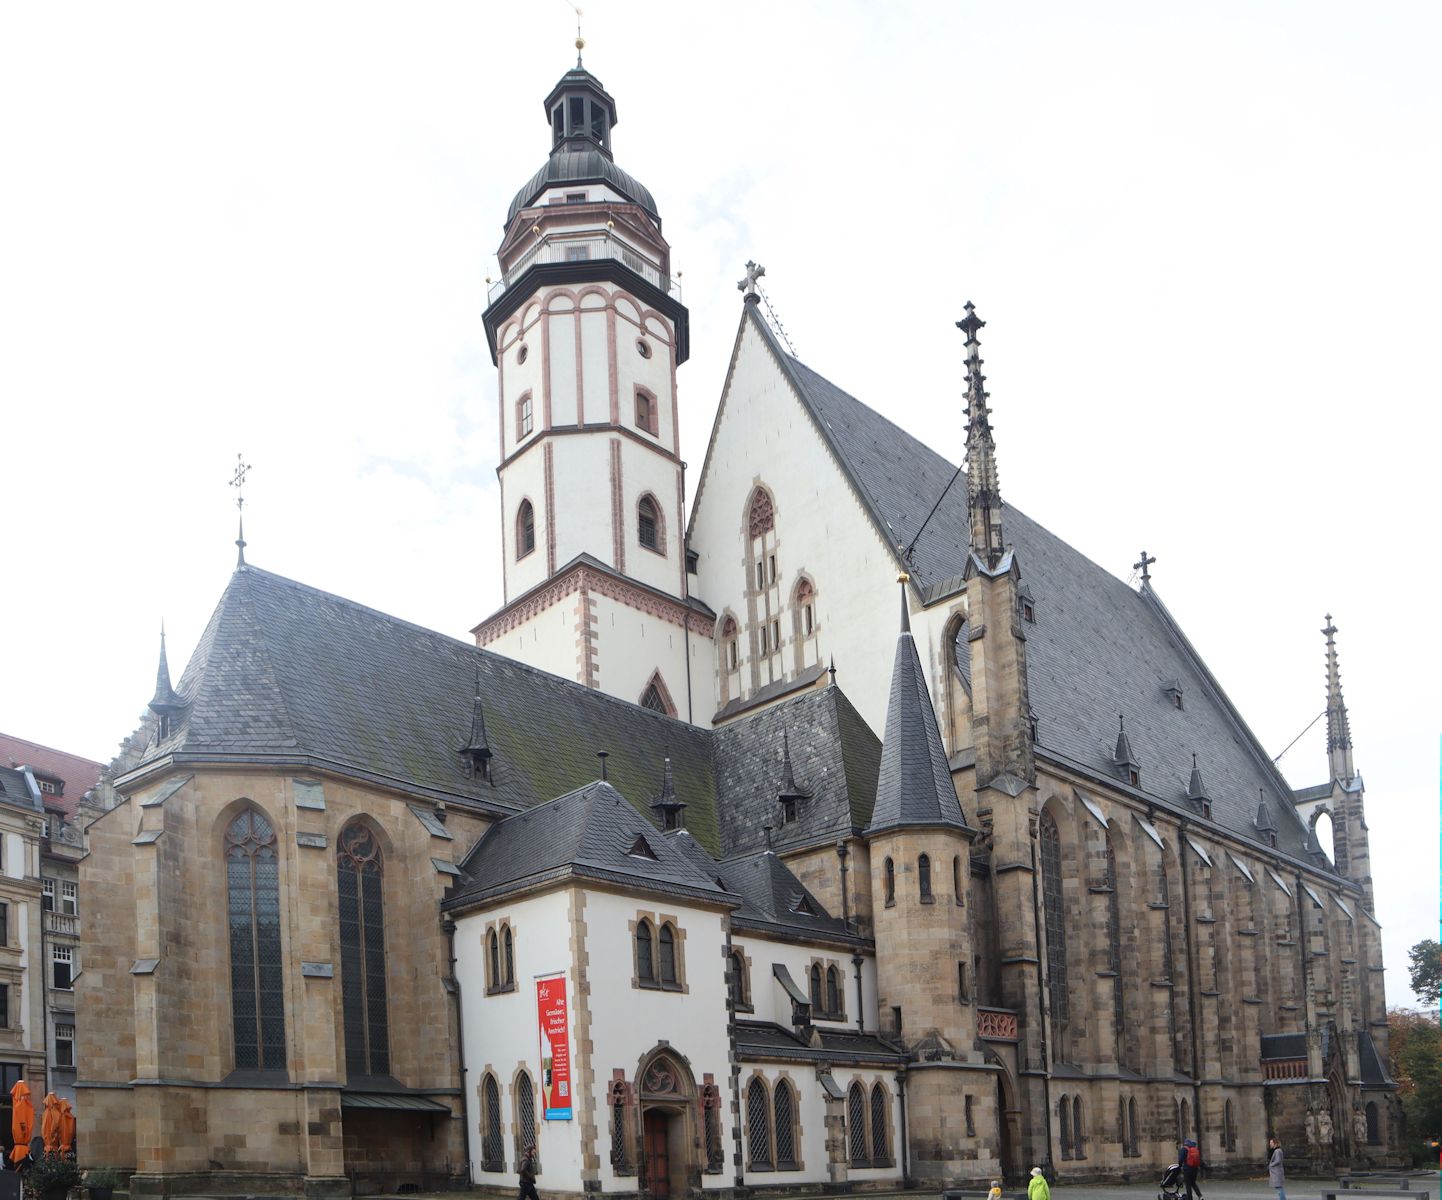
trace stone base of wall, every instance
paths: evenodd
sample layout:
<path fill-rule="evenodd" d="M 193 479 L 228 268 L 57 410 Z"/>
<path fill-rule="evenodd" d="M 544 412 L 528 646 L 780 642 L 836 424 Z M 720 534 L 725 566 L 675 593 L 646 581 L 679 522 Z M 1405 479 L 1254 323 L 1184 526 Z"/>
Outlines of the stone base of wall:
<path fill-rule="evenodd" d="M 291 1173 L 233 1172 L 210 1171 L 183 1173 L 137 1173 L 130 1176 L 129 1187 L 131 1197 L 218 1196 L 291 1196 L 327 1200 L 351 1196 L 351 1181 L 345 1177 L 310 1177 Z"/>

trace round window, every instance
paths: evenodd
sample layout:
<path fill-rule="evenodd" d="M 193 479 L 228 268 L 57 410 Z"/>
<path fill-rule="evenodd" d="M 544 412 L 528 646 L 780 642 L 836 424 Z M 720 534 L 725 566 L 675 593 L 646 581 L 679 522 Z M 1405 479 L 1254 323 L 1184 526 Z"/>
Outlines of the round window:
<path fill-rule="evenodd" d="M 517 364 L 522 364 L 527 360 L 529 349 L 528 345 L 524 342 L 520 344 L 517 353 Z"/>
<path fill-rule="evenodd" d="M 651 348 L 644 338 L 638 338 L 636 342 L 636 347 L 638 352 L 642 358 L 649 359 L 652 355 Z"/>

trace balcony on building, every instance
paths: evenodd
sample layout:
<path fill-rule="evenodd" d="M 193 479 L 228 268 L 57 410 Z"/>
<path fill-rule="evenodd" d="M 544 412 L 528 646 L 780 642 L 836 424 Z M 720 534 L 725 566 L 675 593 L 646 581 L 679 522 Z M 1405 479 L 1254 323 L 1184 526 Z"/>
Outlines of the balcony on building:
<path fill-rule="evenodd" d="M 579 227 L 569 224 L 550 229 L 545 228 L 545 208 L 540 208 L 533 229 L 541 232 L 529 234 L 531 242 L 506 265 L 501 279 L 492 282 L 488 294 L 488 304 L 493 304 L 533 266 L 564 263 L 616 261 L 650 285 L 679 303 L 681 299 L 681 287 L 670 275 L 665 264 L 621 235 L 610 221 Z M 609 206 L 587 205 L 605 219 Z M 582 215 L 573 211 L 565 214 L 569 217 Z"/>

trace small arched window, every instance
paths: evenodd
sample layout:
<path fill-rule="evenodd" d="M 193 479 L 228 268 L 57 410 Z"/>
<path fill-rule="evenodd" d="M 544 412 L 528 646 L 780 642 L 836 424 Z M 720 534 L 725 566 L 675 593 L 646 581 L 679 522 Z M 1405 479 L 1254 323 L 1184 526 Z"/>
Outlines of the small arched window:
<path fill-rule="evenodd" d="M 662 987 L 678 987 L 678 979 L 676 949 L 676 936 L 673 927 L 668 922 L 661 924 L 658 935 L 659 957 L 659 980 Z"/>
<path fill-rule="evenodd" d="M 1134 1098 L 1127 1098 L 1127 1128 L 1128 1132 L 1127 1143 L 1128 1154 L 1136 1157 L 1139 1153 L 1137 1126 L 1136 1103 Z"/>
<path fill-rule="evenodd" d="M 1367 1143 L 1371 1145 L 1377 1145 L 1381 1143 L 1379 1114 L 1377 1103 L 1369 1101 L 1365 1107 L 1365 1116 Z"/>
<path fill-rule="evenodd" d="M 1223 1148 L 1228 1151 L 1235 1150 L 1235 1137 L 1234 1114 L 1232 1101 L 1228 1099 L 1224 1103 L 1223 1138 Z"/>
<path fill-rule="evenodd" d="M 813 963 L 809 969 L 810 999 L 813 1013 L 819 1013 L 824 1011 L 823 1003 L 822 972 L 819 964 Z"/>
<path fill-rule="evenodd" d="M 527 1071 L 523 1070 L 517 1074 L 514 1084 L 515 1128 L 514 1154 L 517 1164 L 522 1161 L 528 1149 L 536 1144 L 536 1109 L 534 1089 L 531 1077 Z M 539 1163 L 536 1167 L 539 1174 Z"/>
<path fill-rule="evenodd" d="M 803 577 L 797 585 L 794 598 L 797 617 L 799 637 L 809 637 L 814 633 L 816 624 L 815 601 L 815 589 L 811 580 Z"/>
<path fill-rule="evenodd" d="M 1060 1137 L 1060 1147 L 1062 1160 L 1072 1159 L 1071 1113 L 1071 1106 L 1069 1096 L 1063 1095 L 1060 1099 L 1058 1105 L 1058 1125 Z"/>
<path fill-rule="evenodd" d="M 953 856 L 953 879 L 954 897 L 956 904 L 960 905 L 964 904 L 964 899 L 962 887 L 962 875 L 961 860 L 959 856 Z"/>
<path fill-rule="evenodd" d="M 857 1167 L 864 1167 L 870 1164 L 867 1133 L 868 1129 L 866 1096 L 863 1086 L 858 1082 L 854 1082 L 848 1090 L 847 1121 L 848 1144 L 850 1164 Z"/>
<path fill-rule="evenodd" d="M 887 1093 L 879 1082 L 873 1085 L 871 1092 L 871 1124 L 873 1165 L 882 1165 L 891 1163 L 889 1105 Z"/>
<path fill-rule="evenodd" d="M 654 436 L 659 434 L 659 417 L 657 400 L 654 394 L 643 388 L 638 387 L 635 394 L 636 416 L 636 424 L 639 429 Z"/>
<path fill-rule="evenodd" d="M 494 1076 L 488 1072 L 483 1079 L 481 1125 L 482 1139 L 481 1170 L 489 1172 L 499 1172 L 504 1170 L 504 1130 L 499 1086 Z"/>
<path fill-rule="evenodd" d="M 638 982 L 643 985 L 656 986 L 656 978 L 653 951 L 653 933 L 649 921 L 642 919 L 637 923 L 635 935 L 636 968 Z"/>
<path fill-rule="evenodd" d="M 734 618 L 729 616 L 723 622 L 721 630 L 722 654 L 726 672 L 733 672 L 739 669 L 738 627 Z"/>
<path fill-rule="evenodd" d="M 518 509 L 516 521 L 516 529 L 517 559 L 523 558 L 535 550 L 536 538 L 534 508 L 529 500 L 523 500 Z"/>
<path fill-rule="evenodd" d="M 838 969 L 834 965 L 828 967 L 826 973 L 826 1010 L 829 1014 L 839 1017 L 842 1011 L 840 979 Z"/>
<path fill-rule="evenodd" d="M 516 403 L 516 436 L 518 440 L 525 438 L 533 431 L 534 425 L 532 393 L 527 391 L 520 396 Z M 523 344 L 519 356 L 519 361 L 524 361 L 525 348 Z"/>
<path fill-rule="evenodd" d="M 783 1079 L 777 1083 L 774 1094 L 776 1161 L 777 1168 L 783 1170 L 797 1168 L 796 1145 L 797 1140 L 795 1096 L 789 1083 Z"/>
<path fill-rule="evenodd" d="M 659 553 L 664 553 L 661 511 L 654 498 L 649 495 L 642 496 L 638 504 L 638 539 L 641 546 Z"/>
<path fill-rule="evenodd" d="M 733 950 L 729 953 L 728 960 L 729 967 L 727 984 L 732 1003 L 737 1007 L 746 1007 L 746 977 L 744 960 L 738 951 Z"/>
<path fill-rule="evenodd" d="M 888 856 L 884 861 L 884 884 L 885 904 L 889 906 L 895 904 L 895 872 L 893 860 Z"/>
<path fill-rule="evenodd" d="M 665 714 L 669 711 L 659 688 L 654 682 L 647 686 L 642 695 L 639 702 L 641 706 Z"/>
<path fill-rule="evenodd" d="M 1082 1098 L 1078 1096 L 1073 1099 L 1072 1124 L 1072 1145 L 1074 1158 L 1085 1159 L 1085 1138 L 1083 1128 L 1083 1117 Z"/>
<path fill-rule="evenodd" d="M 490 979 L 490 987 L 493 989 L 500 986 L 503 978 L 501 970 L 500 947 L 500 939 L 497 931 L 493 929 L 488 936 L 488 960 Z"/>
<path fill-rule="evenodd" d="M 771 1150 L 771 1115 L 766 1086 L 759 1077 L 753 1077 L 747 1088 L 747 1138 L 750 1167 L 755 1170 L 771 1170 L 773 1161 Z"/>
<path fill-rule="evenodd" d="M 514 944 L 513 935 L 510 927 L 506 925 L 503 935 L 504 973 L 504 982 L 507 987 L 514 987 L 515 981 L 514 952 Z"/>
<path fill-rule="evenodd" d="M 932 903 L 934 899 L 932 887 L 931 870 L 931 862 L 929 856 L 923 853 L 918 857 L 918 875 L 919 895 L 921 903 Z"/>

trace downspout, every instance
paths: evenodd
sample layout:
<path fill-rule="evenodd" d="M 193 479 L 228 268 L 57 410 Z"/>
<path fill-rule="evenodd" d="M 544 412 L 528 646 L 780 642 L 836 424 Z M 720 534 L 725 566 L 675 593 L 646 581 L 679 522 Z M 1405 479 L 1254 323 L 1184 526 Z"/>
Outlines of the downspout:
<path fill-rule="evenodd" d="M 864 998 L 862 972 L 863 958 L 859 951 L 854 951 L 852 959 L 855 974 L 857 1013 L 857 1026 L 858 1032 L 865 1032 L 864 1017 Z"/>
<path fill-rule="evenodd" d="M 903 1188 L 910 1188 L 912 1184 L 910 1173 L 909 1134 L 908 1125 L 906 1075 L 904 1067 L 896 1073 L 900 1113 L 901 1151 L 901 1162 L 903 1173 Z"/>
<path fill-rule="evenodd" d="M 460 1101 L 463 1136 L 462 1142 L 467 1188 L 472 1184 L 469 1137 L 470 1133 L 466 1077 L 467 1070 L 464 1046 L 464 1029 L 461 987 L 456 971 L 455 941 L 456 923 L 448 918 L 442 921 L 442 931 L 447 936 L 449 977 L 455 1006 L 460 1080 Z"/>
<path fill-rule="evenodd" d="M 1041 904 L 1039 890 L 1036 837 L 1033 833 L 1030 838 L 1034 936 L 1037 950 L 1036 963 L 1038 990 L 1038 1022 L 1045 1109 L 1046 1151 L 1045 1168 L 1052 1179 L 1056 1178 L 1054 1163 L 1051 1118 L 1050 1068 L 1047 1035 L 1046 976 L 1041 952 L 1042 942 Z M 995 892 L 994 885 L 991 890 L 994 898 Z"/>
<path fill-rule="evenodd" d="M 1188 973 L 1188 1004 L 1191 1027 L 1191 1051 L 1194 1099 L 1192 1116 L 1196 1132 L 1201 1132 L 1202 1108 L 1198 1013 L 1196 996 L 1197 988 L 1197 976 L 1187 851 L 1187 820 L 1183 817 L 1179 822 L 1179 855 L 1183 887 L 1183 913 Z M 1183 1141 L 1191 1132 L 1183 1130 Z"/>
<path fill-rule="evenodd" d="M 848 871 L 847 863 L 848 849 L 845 839 L 837 839 L 836 850 L 840 865 L 840 874 L 841 896 L 843 915 L 843 922 L 848 932 L 852 931 L 849 913 Z"/>

